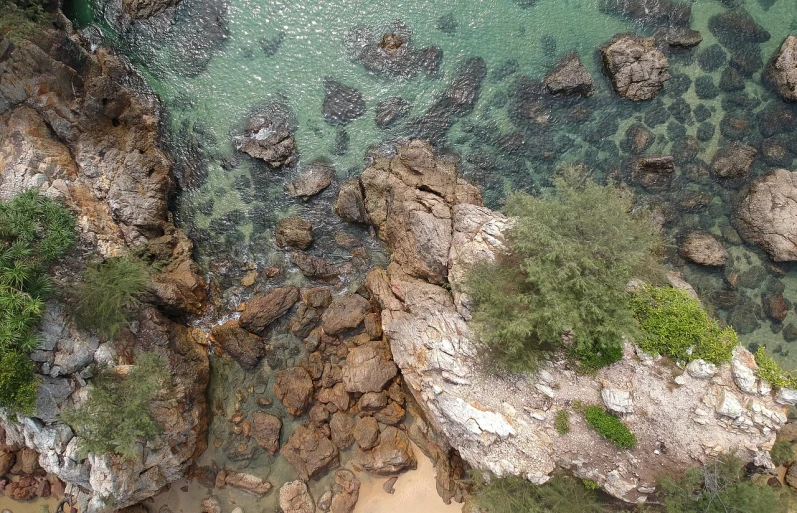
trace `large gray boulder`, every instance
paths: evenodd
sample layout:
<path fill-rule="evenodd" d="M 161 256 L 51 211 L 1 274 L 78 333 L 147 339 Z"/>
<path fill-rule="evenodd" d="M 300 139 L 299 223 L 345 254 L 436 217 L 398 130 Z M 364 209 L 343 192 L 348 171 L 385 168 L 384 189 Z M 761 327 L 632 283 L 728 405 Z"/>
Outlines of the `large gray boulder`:
<path fill-rule="evenodd" d="M 797 101 L 797 36 L 789 35 L 785 40 L 767 68 L 767 77 L 773 83 L 784 100 L 791 102 Z"/>
<path fill-rule="evenodd" d="M 668 58 L 655 47 L 655 38 L 646 38 L 633 35 L 625 35 L 617 37 L 602 47 L 601 52 L 604 66 L 612 82 L 616 93 L 620 96 L 633 101 L 641 101 L 650 100 L 657 96 L 664 84 L 670 77 L 668 70 Z"/>
<path fill-rule="evenodd" d="M 571 52 L 564 56 L 554 69 L 550 71 L 543 81 L 544 85 L 551 94 L 573 95 L 580 95 L 584 97 L 592 96 L 594 90 L 594 86 L 592 78 L 587 69 L 585 68 L 576 52 Z"/>
<path fill-rule="evenodd" d="M 271 168 L 278 168 L 293 163 L 297 157 L 295 140 L 292 135 L 290 123 L 291 115 L 287 107 L 277 103 L 273 103 L 250 116 L 246 124 L 243 134 L 237 142 L 237 148 L 255 158 L 262 160 Z"/>
<path fill-rule="evenodd" d="M 733 220 L 735 226 L 744 239 L 751 243 L 761 246 L 774 261 L 797 261 L 797 173 L 779 169 L 753 182 L 748 186 L 736 208 Z"/>
<path fill-rule="evenodd" d="M 679 246 L 679 254 L 684 258 L 697 264 L 709 266 L 724 266 L 727 262 L 728 258 L 728 254 L 720 241 L 715 237 L 709 233 L 704 231 L 693 231 L 683 236 L 680 241 Z"/>

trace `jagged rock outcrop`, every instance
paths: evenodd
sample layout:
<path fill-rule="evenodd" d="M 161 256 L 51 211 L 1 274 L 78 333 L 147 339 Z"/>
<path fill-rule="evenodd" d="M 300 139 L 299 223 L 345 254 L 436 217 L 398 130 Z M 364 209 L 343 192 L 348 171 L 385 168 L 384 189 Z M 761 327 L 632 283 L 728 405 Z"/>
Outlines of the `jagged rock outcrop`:
<path fill-rule="evenodd" d="M 63 31 L 49 30 L 37 35 L 37 44 L 25 41 L 13 45 L 0 36 L 0 133 L 0 197 L 7 198 L 28 187 L 62 201 L 76 215 L 80 232 L 78 246 L 59 265 L 55 285 L 68 291 L 88 255 L 117 256 L 146 243 L 153 259 L 166 264 L 153 278 L 149 296 L 134 322 L 111 342 L 79 330 L 72 324 L 60 299 L 51 301 L 41 324 L 42 346 L 31 356 L 43 381 L 33 416 L 0 419 L 8 446 L 36 450 L 40 466 L 66 484 L 66 493 L 76 497 L 78 510 L 91 513 L 108 509 L 106 502 L 118 508 L 143 501 L 183 475 L 195 456 L 205 449 L 206 413 L 205 390 L 209 377 L 206 337 L 200 331 L 180 325 L 163 314 L 176 319 L 205 309 L 206 284 L 197 266 L 191 261 L 192 243 L 170 221 L 166 203 L 175 183 L 170 159 L 159 144 L 160 109 L 156 98 L 130 66 L 102 47 L 91 53 Z M 87 394 L 79 392 L 91 375 L 87 366 L 130 364 L 135 351 L 155 352 L 167 363 L 174 387 L 151 405 L 154 418 L 163 426 L 163 435 L 142 447 L 140 457 L 128 461 L 113 455 L 79 456 L 79 441 L 70 428 L 58 421 L 58 410 Z"/>
<path fill-rule="evenodd" d="M 623 35 L 615 38 L 601 48 L 604 66 L 618 95 L 633 101 L 641 101 L 650 100 L 657 96 L 665 81 L 669 80 L 668 63 L 667 57 L 655 47 L 655 38 L 645 38 L 633 35 Z"/>
<path fill-rule="evenodd" d="M 767 78 L 773 83 L 784 100 L 791 102 L 797 101 L 797 36 L 789 35 L 785 40 L 767 68 Z"/>
<path fill-rule="evenodd" d="M 554 69 L 549 72 L 544 79 L 543 82 L 550 94 L 579 95 L 586 97 L 592 96 L 594 89 L 594 84 L 591 76 L 586 68 L 585 68 L 576 52 L 571 52 L 564 56 Z"/>
<path fill-rule="evenodd" d="M 504 235 L 513 221 L 473 202 L 458 202 L 456 194 L 439 193 L 421 205 L 432 204 L 438 214 L 429 218 L 440 235 L 433 250 L 446 253 L 448 258 L 435 260 L 434 273 L 427 270 L 429 247 L 422 255 L 411 250 L 414 246 L 387 236 L 388 223 L 411 225 L 407 219 L 418 210 L 397 205 L 405 197 L 410 205 L 416 204 L 420 193 L 436 190 L 450 191 L 451 183 L 457 183 L 455 167 L 445 173 L 446 180 L 429 171 L 405 178 L 401 171 L 408 166 L 408 147 L 424 156 L 424 170 L 438 169 L 429 162 L 435 158 L 424 144 L 415 142 L 397 151 L 397 156 L 374 164 L 368 174 L 379 174 L 392 187 L 366 189 L 366 205 L 378 231 L 394 254 L 388 269 L 371 271 L 365 285 L 382 309 L 382 328 L 405 381 L 430 424 L 470 465 L 502 475 L 517 474 L 537 483 L 545 482 L 557 466 L 567 468 L 580 477 L 596 481 L 612 495 L 630 501 L 644 500 L 663 472 L 675 472 L 722 452 L 735 451 L 744 459 L 766 462 L 777 431 L 786 421 L 785 412 L 768 388 L 741 389 L 729 364 L 718 366 L 712 380 L 704 379 L 709 369 L 697 369 L 679 376 L 667 372 L 650 372 L 655 360 L 637 358 L 634 348 L 628 343 L 623 359 L 593 376 L 579 375 L 566 361 L 552 360 L 539 375 L 513 376 L 511 380 L 486 373 L 478 357 L 478 342 L 470 331 L 468 298 L 459 288 L 466 270 L 476 262 L 491 258 L 504 249 Z M 639 447 L 623 452 L 591 430 L 577 412 L 571 415 L 571 434 L 564 438 L 555 432 L 554 421 L 557 410 L 566 409 L 576 400 L 586 404 L 609 404 L 614 410 L 626 412 L 624 420 L 636 435 Z M 386 195 L 391 201 L 391 221 L 378 214 Z M 451 291 L 440 282 L 447 278 Z"/>
<path fill-rule="evenodd" d="M 384 76 L 396 78 L 409 79 L 422 72 L 428 75 L 436 74 L 442 61 L 442 50 L 436 47 L 417 48 L 412 41 L 412 31 L 400 20 L 396 20 L 388 32 L 379 32 L 367 27 L 357 27 L 348 33 L 345 40 L 347 50 L 353 60 L 361 65 L 369 72 Z"/>
<path fill-rule="evenodd" d="M 735 226 L 739 232 L 748 242 L 759 245 L 776 261 L 797 261 L 797 172 L 779 169 L 753 182 L 748 186 L 736 208 L 733 220 Z"/>
<path fill-rule="evenodd" d="M 291 113 L 287 107 L 279 103 L 272 103 L 254 113 L 248 119 L 243 134 L 236 139 L 237 149 L 255 158 L 263 160 L 270 168 L 277 168 L 292 164 L 296 159 L 296 145 L 291 128 Z"/>

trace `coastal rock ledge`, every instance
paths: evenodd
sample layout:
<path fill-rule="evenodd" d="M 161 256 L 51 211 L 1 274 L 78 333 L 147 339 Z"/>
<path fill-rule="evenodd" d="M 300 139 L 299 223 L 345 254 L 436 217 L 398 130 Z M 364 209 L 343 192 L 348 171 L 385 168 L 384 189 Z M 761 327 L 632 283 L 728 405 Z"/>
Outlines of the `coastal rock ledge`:
<path fill-rule="evenodd" d="M 580 375 L 564 361 L 551 361 L 536 375 L 503 377 L 487 374 L 477 356 L 479 348 L 467 322 L 470 318 L 467 296 L 459 291 L 465 271 L 476 262 L 492 258 L 505 247 L 503 235 L 513 221 L 482 206 L 480 196 L 457 176 L 456 166 L 436 158 L 428 144 L 416 140 L 398 149 L 396 157 L 379 159 L 363 173 L 364 202 L 372 222 L 393 253 L 388 268 L 371 271 L 365 284 L 380 306 L 384 333 L 406 383 L 433 428 L 473 467 L 500 475 L 520 475 L 535 483 L 544 483 L 557 467 L 568 469 L 579 477 L 595 481 L 611 495 L 630 502 L 644 501 L 662 473 L 673 473 L 708 460 L 721 452 L 735 451 L 742 459 L 771 467 L 769 455 L 777 431 L 786 421 L 785 411 L 768 385 L 756 378 L 752 354 L 738 347 L 732 365 L 721 365 L 710 374 L 678 370 L 626 345 L 623 359 L 593 375 Z M 602 404 L 624 412 L 623 419 L 637 437 L 638 445 L 634 450 L 620 450 L 591 430 L 573 406 L 577 400 L 584 404 Z M 554 425 L 557 411 L 570 410 L 571 433 L 559 436 Z M 391 205 L 391 215 L 385 218 L 383 206 Z M 409 227 L 397 237 L 399 227 Z"/>

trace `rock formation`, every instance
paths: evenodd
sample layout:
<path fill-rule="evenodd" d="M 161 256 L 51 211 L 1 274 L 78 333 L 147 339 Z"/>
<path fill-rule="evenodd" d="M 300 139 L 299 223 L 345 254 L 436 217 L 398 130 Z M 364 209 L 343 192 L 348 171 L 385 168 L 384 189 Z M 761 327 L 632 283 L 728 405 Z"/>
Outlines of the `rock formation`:
<path fill-rule="evenodd" d="M 724 266 L 727 262 L 728 258 L 728 254 L 720 241 L 708 232 L 700 231 L 695 231 L 687 234 L 681 238 L 679 245 L 679 254 L 684 258 L 700 265 L 713 266 Z"/>
<path fill-rule="evenodd" d="M 192 243 L 170 223 L 166 204 L 173 182 L 171 162 L 159 144 L 159 107 L 156 99 L 130 66 L 103 48 L 91 54 L 64 32 L 52 30 L 40 33 L 38 46 L 25 40 L 15 45 L 0 37 L 3 56 L 0 60 L 0 121 L 0 196 L 5 199 L 28 187 L 59 200 L 75 213 L 80 231 L 78 248 L 58 266 L 57 286 L 69 288 L 85 259 L 78 253 L 115 256 L 147 243 L 154 257 L 168 263 L 154 276 L 149 303 L 144 305 L 132 325 L 110 342 L 79 330 L 68 320 L 63 303 L 51 300 L 41 325 L 43 345 L 32 356 L 42 380 L 34 416 L 2 419 L 6 447 L 25 452 L 26 447 L 39 453 L 38 462 L 45 471 L 66 483 L 66 493 L 78 498 L 78 510 L 92 513 L 106 508 L 105 500 L 121 508 L 149 497 L 183 475 L 195 455 L 204 450 L 206 423 L 205 390 L 209 377 L 205 335 L 197 330 L 185 327 L 164 316 L 163 312 L 175 318 L 204 310 L 206 282 L 191 259 Z M 89 365 L 130 363 L 130 355 L 141 350 L 160 354 L 174 381 L 174 403 L 157 401 L 152 406 L 153 417 L 164 427 L 163 436 L 144 445 L 140 459 L 125 460 L 115 455 L 80 455 L 80 442 L 69 427 L 57 421 L 58 411 L 81 395 Z"/>
<path fill-rule="evenodd" d="M 565 55 L 556 67 L 547 74 L 543 82 L 548 90 L 552 94 L 575 95 L 580 95 L 586 97 L 592 96 L 594 89 L 592 77 L 582 63 L 577 53 L 573 52 Z"/>
<path fill-rule="evenodd" d="M 291 114 L 287 107 L 278 103 L 273 103 L 251 115 L 248 119 L 242 136 L 237 139 L 237 148 L 255 158 L 263 160 L 271 168 L 277 168 L 288 165 L 294 162 L 296 158 L 296 144 L 291 132 L 290 120 Z"/>
<path fill-rule="evenodd" d="M 456 168 L 435 157 L 427 144 L 416 141 L 398 149 L 395 157 L 378 160 L 363 173 L 365 205 L 379 233 L 393 253 L 388 269 L 372 271 L 365 282 L 370 294 L 380 304 L 383 331 L 406 383 L 433 429 L 471 465 L 500 475 L 517 474 L 537 483 L 544 483 L 557 466 L 569 469 L 580 477 L 597 481 L 608 493 L 628 501 L 645 500 L 663 471 L 675 472 L 724 452 L 736 450 L 741 458 L 766 463 L 777 430 L 786 422 L 785 412 L 766 383 L 757 378 L 751 354 L 738 347 L 732 365 L 693 367 L 690 373 L 650 372 L 657 361 L 626 344 L 624 359 L 590 376 L 580 375 L 564 360 L 553 359 L 536 375 L 501 377 L 486 373 L 478 357 L 478 344 L 469 327 L 469 302 L 460 285 L 468 268 L 478 261 L 492 258 L 505 247 L 503 238 L 513 221 L 480 205 L 479 195 L 467 193 L 467 186 L 457 178 Z M 635 450 L 621 451 L 587 427 L 582 416 L 571 414 L 571 435 L 557 435 L 553 421 L 558 410 L 571 408 L 574 401 L 590 404 L 602 404 L 621 412 L 639 442 Z M 371 436 L 362 425 L 356 438 L 370 446 Z M 366 466 L 371 450 L 362 449 L 359 459 Z M 396 237 L 397 227 L 406 228 L 403 239 Z M 391 216 L 385 216 L 384 207 L 391 204 Z M 380 440 L 393 435 L 382 433 Z"/>
<path fill-rule="evenodd" d="M 665 81 L 671 79 L 668 70 L 669 64 L 666 56 L 655 47 L 655 38 L 645 38 L 633 35 L 623 35 L 616 37 L 601 48 L 601 52 L 605 69 L 608 73 L 617 94 L 632 101 L 641 101 L 650 100 L 657 96 Z"/>
<path fill-rule="evenodd" d="M 749 242 L 761 246 L 774 261 L 797 261 L 797 173 L 779 169 L 753 182 L 746 188 L 740 201 L 736 207 L 733 222 L 740 234 Z"/>
<path fill-rule="evenodd" d="M 791 102 L 797 101 L 797 36 L 789 35 L 785 40 L 767 68 L 767 75 L 769 80 L 773 83 L 784 100 Z"/>

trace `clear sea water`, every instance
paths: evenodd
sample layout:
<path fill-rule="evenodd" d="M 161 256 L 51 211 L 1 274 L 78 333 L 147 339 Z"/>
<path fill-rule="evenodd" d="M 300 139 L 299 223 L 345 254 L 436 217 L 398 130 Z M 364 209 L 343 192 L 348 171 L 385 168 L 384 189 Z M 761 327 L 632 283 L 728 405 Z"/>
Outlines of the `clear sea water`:
<path fill-rule="evenodd" d="M 165 132 L 181 170 L 198 169 L 205 177 L 181 192 L 176 204 L 177 220 L 196 241 L 200 260 L 221 286 L 219 316 L 238 299 L 252 292 L 237 283 L 248 270 L 279 266 L 287 270 L 271 281 L 259 276 L 256 287 L 303 280 L 272 241 L 275 222 L 288 215 L 301 215 L 314 223 L 317 240 L 312 252 L 343 264 L 357 261 L 334 240 L 343 231 L 357 238 L 370 251 L 370 265 L 385 261 L 378 244 L 367 231 L 342 225 L 330 210 L 336 187 L 306 203 L 288 198 L 283 188 L 301 166 L 323 156 L 334 164 L 338 181 L 360 174 L 368 147 L 413 134 L 406 121 L 383 131 L 374 124 L 374 105 L 390 96 L 401 96 L 413 105 L 409 118 L 422 115 L 449 82 L 464 58 L 483 57 L 488 74 L 473 112 L 460 118 L 449 131 L 440 150 L 458 155 L 464 175 L 483 187 L 488 204 L 497 208 L 508 191 L 525 190 L 536 193 L 547 187 L 558 165 L 584 161 L 599 181 L 610 175 L 623 176 L 627 155 L 621 143 L 629 126 L 646 122 L 657 138 L 645 155 L 682 155 L 688 137 L 695 137 L 701 124 L 694 116 L 701 111 L 715 132 L 699 143 L 696 155 L 681 156 L 669 191 L 638 191 L 643 201 L 658 205 L 666 212 L 668 234 L 674 246 L 677 235 L 692 228 L 706 229 L 720 237 L 732 256 L 726 271 L 743 277 L 732 291 L 721 271 L 685 263 L 671 250 L 670 263 L 684 273 L 718 317 L 739 327 L 744 345 L 764 344 L 787 368 L 797 368 L 797 346 L 784 339 L 785 326 L 797 324 L 797 265 L 772 263 L 760 249 L 743 244 L 730 227 L 730 212 L 739 191 L 695 175 L 709 163 L 717 148 L 730 143 L 720 126 L 728 114 L 745 119 L 750 126 L 735 137 L 759 147 L 762 142 L 757 115 L 764 108 L 796 110 L 762 86 L 761 70 L 788 33 L 797 33 L 797 3 L 792 0 L 691 0 L 691 28 L 701 31 L 704 40 L 696 49 L 673 51 L 670 57 L 672 79 L 654 102 L 633 103 L 616 98 L 600 65 L 597 49 L 618 32 L 652 33 L 655 26 L 600 11 L 599 0 L 536 0 L 523 7 L 520 0 L 320 0 L 183 0 L 174 13 L 121 31 L 110 28 L 118 8 L 113 1 L 96 0 L 93 11 L 78 2 L 71 7 L 72 17 L 85 27 L 92 18 L 111 44 L 129 57 L 161 98 L 165 109 Z M 547 129 L 527 129 L 524 135 L 534 141 L 521 152 L 506 151 L 501 138 L 523 129 L 510 116 L 513 86 L 521 75 L 540 81 L 561 56 L 576 50 L 595 80 L 595 95 L 589 99 L 551 102 L 551 123 Z M 380 33 L 388 29 L 400 19 L 412 30 L 414 47 L 438 46 L 444 55 L 439 75 L 404 80 L 371 74 L 346 54 L 346 35 L 356 27 L 367 26 Z M 717 55 L 718 66 L 704 65 L 699 57 L 718 41 L 708 28 L 710 18 L 727 10 L 730 4 L 743 7 L 772 37 L 758 47 L 761 59 L 741 91 L 699 95 L 694 82 L 719 84 L 730 50 Z M 232 139 L 251 111 L 277 100 L 293 109 L 300 160 L 296 168 L 273 171 L 235 150 Z M 350 142 L 345 154 L 332 154 L 341 127 L 326 123 L 322 115 L 325 76 L 360 90 L 369 111 L 344 127 Z M 233 389 L 266 388 L 258 378 L 216 362 L 213 383 L 214 413 L 208 461 L 225 459 L 213 442 L 224 439 L 229 428 L 223 416 L 235 401 Z M 780 290 L 789 302 L 789 312 L 783 324 L 768 320 L 762 310 L 761 293 Z M 299 355 L 298 340 L 275 339 L 275 366 L 290 364 Z M 289 476 L 292 470 L 264 455 L 232 464 L 260 469 L 273 464 L 280 476 Z M 778 166 L 794 169 L 797 150 L 794 131 L 779 135 L 789 151 Z M 769 173 L 775 166 L 758 156 L 749 179 Z M 260 507 L 274 507 L 268 498 Z"/>

